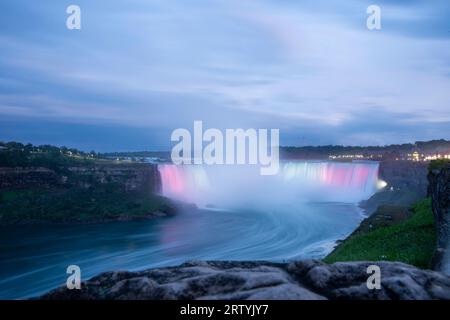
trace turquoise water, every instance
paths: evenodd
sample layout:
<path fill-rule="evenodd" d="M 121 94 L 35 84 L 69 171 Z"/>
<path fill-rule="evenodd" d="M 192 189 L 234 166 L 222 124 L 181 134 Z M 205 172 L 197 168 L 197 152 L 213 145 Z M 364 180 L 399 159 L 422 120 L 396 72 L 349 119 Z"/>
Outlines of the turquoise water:
<path fill-rule="evenodd" d="M 265 260 L 278 261 L 307 258 L 322 258 L 332 249 L 334 241 L 343 238 L 356 228 L 362 218 L 361 212 L 356 205 L 341 203 L 304 203 L 293 206 L 267 207 L 262 210 L 210 210 L 202 209 L 182 212 L 176 216 L 143 221 L 105 223 L 84 225 L 22 226 L 5 227 L 0 229 L 0 299 L 16 299 L 36 296 L 56 287 L 65 285 L 67 275 L 66 270 L 68 265 L 78 265 L 81 269 L 82 281 L 102 272 L 114 270 L 140 270 L 148 268 L 180 264 L 188 260 L 198 259 L 217 260 Z"/>

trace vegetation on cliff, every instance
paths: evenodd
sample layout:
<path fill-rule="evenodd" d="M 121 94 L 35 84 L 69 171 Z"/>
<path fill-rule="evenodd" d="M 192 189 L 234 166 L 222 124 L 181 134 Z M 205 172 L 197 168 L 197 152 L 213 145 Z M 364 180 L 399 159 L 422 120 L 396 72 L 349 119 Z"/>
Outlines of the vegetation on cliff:
<path fill-rule="evenodd" d="M 60 167 L 83 165 L 90 165 L 94 164 L 96 160 L 100 160 L 97 154 L 93 151 L 87 153 L 76 149 L 64 147 L 59 147 L 48 145 L 35 146 L 31 144 L 24 144 L 16 142 L 10 142 L 6 143 L 0 142 L 0 167 L 43 167 L 55 170 L 62 168 Z"/>
<path fill-rule="evenodd" d="M 431 207 L 431 199 L 428 198 L 417 203 L 413 206 L 411 216 L 402 221 L 388 225 L 384 224 L 374 225 L 370 228 L 361 229 L 353 234 L 339 245 L 332 253 L 325 258 L 325 262 L 330 263 L 341 261 L 357 261 L 361 260 L 376 261 L 382 260 L 391 261 L 399 261 L 414 265 L 421 268 L 429 268 L 436 244 L 436 236 L 434 224 L 434 219 Z"/>
<path fill-rule="evenodd" d="M 450 160 L 448 159 L 439 159 L 431 161 L 428 167 L 429 170 L 433 170 L 440 169 L 446 166 L 449 166 L 450 164 Z"/>
<path fill-rule="evenodd" d="M 45 190 L 41 189 L 35 189 L 0 191 L 0 224 L 40 223 L 45 222 L 59 223 L 104 221 L 111 220 L 123 220 L 145 218 L 173 213 L 175 209 L 172 203 L 167 199 L 158 195 L 139 192 L 125 192 L 113 183 L 100 187 L 86 189 L 82 188 L 58 189 Z"/>

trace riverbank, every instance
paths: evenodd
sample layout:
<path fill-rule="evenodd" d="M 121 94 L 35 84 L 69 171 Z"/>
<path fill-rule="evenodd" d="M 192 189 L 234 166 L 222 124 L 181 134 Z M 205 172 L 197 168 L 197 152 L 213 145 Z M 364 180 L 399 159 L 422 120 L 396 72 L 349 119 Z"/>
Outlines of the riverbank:
<path fill-rule="evenodd" d="M 400 261 L 424 268 L 430 268 L 434 265 L 432 261 L 436 246 L 436 234 L 432 207 L 430 198 L 425 200 L 429 183 L 427 176 L 428 172 L 428 164 L 420 162 L 394 161 L 384 161 L 380 163 L 379 178 L 386 182 L 386 186 L 368 199 L 359 203 L 359 207 L 363 210 L 366 217 L 355 230 L 345 239 L 339 241 L 334 249 L 324 260 L 330 263 L 338 261 L 377 260 Z"/>
<path fill-rule="evenodd" d="M 370 260 L 391 260 L 407 262 L 422 268 L 430 268 L 448 273 L 450 269 L 448 223 L 449 210 L 450 170 L 450 162 L 441 160 L 431 162 L 427 168 L 427 192 L 428 198 L 408 207 L 404 205 L 413 199 L 413 194 L 423 193 L 423 183 L 414 184 L 414 179 L 407 180 L 406 176 L 413 173 L 409 167 L 404 171 L 398 170 L 393 180 L 389 180 L 390 189 L 376 194 L 367 201 L 361 203 L 361 207 L 366 210 L 368 216 L 352 234 L 339 244 L 324 260 L 330 263 L 337 261 Z M 414 170 L 417 177 L 423 177 L 423 168 L 417 166 Z M 376 206 L 377 210 L 371 215 L 371 210 Z M 414 187 L 409 191 L 408 186 Z"/>
<path fill-rule="evenodd" d="M 360 226 L 349 236 L 344 240 L 338 244 L 336 248 L 323 260 L 329 264 L 340 261 L 398 261 L 410 264 L 420 268 L 427 269 L 432 268 L 432 261 L 436 246 L 436 234 L 430 198 L 418 202 L 409 209 L 401 206 L 391 206 L 385 205 L 378 208 L 376 212 L 361 222 Z"/>

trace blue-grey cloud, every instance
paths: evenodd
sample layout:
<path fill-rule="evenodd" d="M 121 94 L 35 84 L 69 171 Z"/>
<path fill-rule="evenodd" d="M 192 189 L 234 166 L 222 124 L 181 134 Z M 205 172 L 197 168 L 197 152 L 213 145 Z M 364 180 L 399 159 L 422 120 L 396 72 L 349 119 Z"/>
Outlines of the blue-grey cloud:
<path fill-rule="evenodd" d="M 0 140 L 17 139 L 41 143 L 73 144 L 82 148 L 96 148 L 100 150 L 169 148 L 170 132 L 176 127 L 191 127 L 194 119 L 204 120 L 207 126 L 280 128 L 282 143 L 291 145 L 340 143 L 349 144 L 387 143 L 432 138 L 450 138 L 450 132 L 445 129 L 450 121 L 450 28 L 448 22 L 450 6 L 446 1 L 407 1 L 381 0 L 382 31 L 366 30 L 366 8 L 373 1 L 274 1 L 217 1 L 145 0 L 121 1 L 74 1 L 82 8 L 82 31 L 70 31 L 65 28 L 66 7 L 73 2 L 44 0 L 35 5 L 23 0 L 1 2 L 0 10 Z"/>

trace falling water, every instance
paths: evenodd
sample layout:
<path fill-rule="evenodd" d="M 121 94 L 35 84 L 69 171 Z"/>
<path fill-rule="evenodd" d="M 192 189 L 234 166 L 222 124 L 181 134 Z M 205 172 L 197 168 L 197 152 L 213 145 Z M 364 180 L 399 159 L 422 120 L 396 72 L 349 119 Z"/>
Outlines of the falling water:
<path fill-rule="evenodd" d="M 282 163 L 279 173 L 274 176 L 261 176 L 256 166 L 214 166 L 188 165 L 178 166 L 170 164 L 159 165 L 159 170 L 162 180 L 163 195 L 181 200 L 193 202 L 200 206 L 207 205 L 214 205 L 224 207 L 242 206 L 248 204 L 259 204 L 266 205 L 267 203 L 284 204 L 294 201 L 335 202 L 358 202 L 371 196 L 376 190 L 376 185 L 378 178 L 378 162 L 353 162 L 298 161 Z"/>

